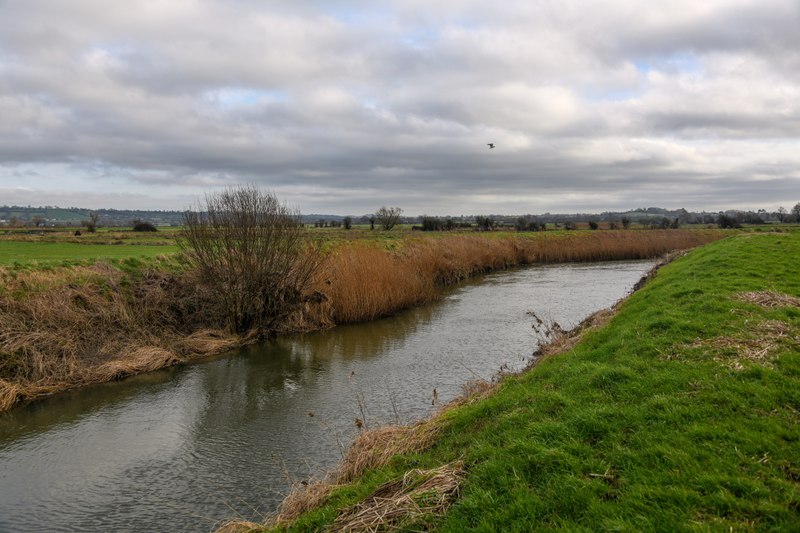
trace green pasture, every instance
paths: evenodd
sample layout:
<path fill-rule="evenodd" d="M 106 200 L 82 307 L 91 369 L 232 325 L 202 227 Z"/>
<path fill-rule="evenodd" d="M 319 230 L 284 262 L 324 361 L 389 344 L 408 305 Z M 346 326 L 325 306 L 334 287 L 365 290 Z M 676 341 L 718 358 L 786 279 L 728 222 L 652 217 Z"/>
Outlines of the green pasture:
<path fill-rule="evenodd" d="M 176 252 L 178 248 L 176 244 L 160 245 L 126 244 L 82 244 L 70 242 L 36 242 L 0 240 L 0 265 L 29 264 L 34 262 L 43 263 L 78 262 L 98 260 L 155 257 Z"/>
<path fill-rule="evenodd" d="M 776 234 L 738 234 L 696 250 L 665 267 L 645 287 L 627 300 L 610 323 L 587 334 L 575 348 L 547 359 L 523 375 L 505 378 L 494 396 L 448 411 L 441 420 L 437 440 L 430 450 L 396 457 L 386 467 L 368 472 L 354 484 L 337 489 L 322 507 L 279 529 L 307 531 L 328 528 L 341 510 L 367 498 L 381 485 L 415 468 L 426 469 L 461 460 L 467 469 L 459 497 L 443 516 L 424 516 L 398 530 L 479 531 L 800 531 L 800 306 L 794 303 L 759 304 L 747 296 L 754 291 L 799 298 L 800 294 L 800 233 Z"/>

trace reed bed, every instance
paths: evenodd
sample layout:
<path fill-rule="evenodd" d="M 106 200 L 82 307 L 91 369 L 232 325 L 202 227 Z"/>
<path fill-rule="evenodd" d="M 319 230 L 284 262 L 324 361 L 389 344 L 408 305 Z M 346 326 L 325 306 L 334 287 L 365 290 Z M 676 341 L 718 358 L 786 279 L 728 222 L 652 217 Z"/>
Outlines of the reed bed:
<path fill-rule="evenodd" d="M 334 252 L 329 262 L 328 285 L 317 288 L 328 296 L 332 309 L 332 322 L 337 323 L 362 322 L 391 314 L 403 309 L 431 301 L 437 297 L 439 288 L 481 273 L 535 263 L 581 262 L 654 258 L 674 250 L 691 248 L 720 238 L 720 231 L 614 231 L 521 237 L 452 236 L 435 239 L 427 238 L 409 239 L 399 250 L 389 251 L 362 243 L 343 245 Z"/>

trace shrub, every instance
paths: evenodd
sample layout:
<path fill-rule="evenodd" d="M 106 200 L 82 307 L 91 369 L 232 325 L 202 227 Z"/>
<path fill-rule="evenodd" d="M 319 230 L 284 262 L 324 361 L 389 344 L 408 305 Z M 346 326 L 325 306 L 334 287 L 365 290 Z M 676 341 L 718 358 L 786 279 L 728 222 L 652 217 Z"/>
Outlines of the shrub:
<path fill-rule="evenodd" d="M 724 214 L 720 214 L 717 220 L 717 224 L 719 227 L 724 229 L 739 228 L 742 226 L 735 217 L 729 216 Z"/>
<path fill-rule="evenodd" d="M 179 238 L 179 244 L 197 274 L 201 284 L 210 291 L 214 302 L 221 306 L 229 329 L 237 333 L 254 332 L 261 336 L 274 334 L 275 326 L 302 304 L 322 260 L 318 247 L 303 238 L 303 232 L 298 213 L 289 209 L 272 194 L 263 192 L 254 186 L 243 186 L 208 195 L 198 211 L 188 211 L 184 216 L 185 228 Z"/>
<path fill-rule="evenodd" d="M 133 231 L 140 232 L 156 232 L 157 228 L 152 224 L 148 222 L 138 221 L 134 221 Z"/>

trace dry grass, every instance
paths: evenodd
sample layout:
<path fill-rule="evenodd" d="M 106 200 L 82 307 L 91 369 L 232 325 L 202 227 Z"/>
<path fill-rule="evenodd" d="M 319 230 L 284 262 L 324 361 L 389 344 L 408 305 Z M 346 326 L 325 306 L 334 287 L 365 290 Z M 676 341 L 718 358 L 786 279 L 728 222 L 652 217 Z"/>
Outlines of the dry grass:
<path fill-rule="evenodd" d="M 231 520 L 223 523 L 217 528 L 215 529 L 215 533 L 248 533 L 262 530 L 264 526 L 253 522 L 241 520 Z"/>
<path fill-rule="evenodd" d="M 698 340 L 691 344 L 691 348 L 711 349 L 718 353 L 713 359 L 734 370 L 742 370 L 746 368 L 745 361 L 764 366 L 770 366 L 773 358 L 778 349 L 787 345 L 796 349 L 800 348 L 800 334 L 785 322 L 777 320 L 768 320 L 760 323 L 751 330 L 737 335 L 716 337 L 711 339 Z"/>
<path fill-rule="evenodd" d="M 335 481 L 338 484 L 349 482 L 363 474 L 366 470 L 375 468 L 385 465 L 394 456 L 428 448 L 435 440 L 439 427 L 435 418 L 428 421 L 422 422 L 409 426 L 389 426 L 365 432 L 359 435 L 347 451 L 336 472 Z"/>
<path fill-rule="evenodd" d="M 463 462 L 459 461 L 429 470 L 411 470 L 401 477 L 388 482 L 381 486 L 371 495 L 363 501 L 341 512 L 332 526 L 331 531 L 360 533 L 360 532 L 395 531 L 421 525 L 436 516 L 442 516 L 457 497 L 464 473 Z"/>
<path fill-rule="evenodd" d="M 428 448 L 434 442 L 439 426 L 436 418 L 409 426 L 388 426 L 361 433 L 347 450 L 340 464 L 323 479 L 309 484 L 297 484 L 283 501 L 271 523 L 278 524 L 290 521 L 310 510 L 319 507 L 328 497 L 333 490 L 342 484 L 352 481 L 368 470 L 384 466 L 394 456 Z"/>
<path fill-rule="evenodd" d="M 674 250 L 690 248 L 720 238 L 717 232 L 671 231 L 609 231 L 588 233 L 497 238 L 478 236 L 453 236 L 436 239 L 424 238 L 409 239 L 400 250 L 392 252 L 364 243 L 356 243 L 340 246 L 330 259 L 324 283 L 317 286 L 317 290 L 329 297 L 333 323 L 350 323 L 370 320 L 435 299 L 439 287 L 457 282 L 480 273 L 534 263 L 577 262 L 653 258 Z"/>
<path fill-rule="evenodd" d="M 800 298 L 780 293 L 769 291 L 742 292 L 739 296 L 740 300 L 750 303 L 755 304 L 763 308 L 788 307 L 800 307 Z"/>
<path fill-rule="evenodd" d="M 68 267 L 47 271 L 12 272 L 6 269 L 0 272 L 4 284 L 0 302 L 0 410 L 8 408 L 19 400 L 34 398 L 72 387 L 111 380 L 172 365 L 193 356 L 214 353 L 240 345 L 243 339 L 208 329 L 199 329 L 189 334 L 187 328 L 196 323 L 188 310 L 196 306 L 188 299 L 181 300 L 180 286 L 173 277 L 158 273 L 145 273 L 133 288 L 125 288 L 124 273 L 105 264 L 99 264 L 89 267 Z"/>
<path fill-rule="evenodd" d="M 406 472 L 403 476 L 383 484 L 364 500 L 348 508 L 342 510 L 328 531 L 343 532 L 373 532 L 405 530 L 423 525 L 437 516 L 443 515 L 450 506 L 458 497 L 460 487 L 465 473 L 463 461 L 459 461 L 428 470 L 416 469 Z M 336 486 L 317 483 L 307 487 L 302 496 L 304 505 L 297 507 L 296 516 L 321 504 Z M 246 533 L 263 530 L 264 525 L 242 520 L 234 520 L 223 523 L 215 532 L 220 533 Z M 289 515 L 283 515 L 271 524 L 278 524 L 290 519 Z"/>
<path fill-rule="evenodd" d="M 543 358 L 568 352 L 576 346 L 586 332 L 603 326 L 611 320 L 616 312 L 616 306 L 599 310 L 583 320 L 577 326 L 570 330 L 565 330 L 556 322 L 542 319 L 534 313 L 529 313 L 533 320 L 533 328 L 538 338 L 538 347 L 534 354 L 534 359 L 529 367 L 535 365 Z"/>
<path fill-rule="evenodd" d="M 395 456 L 425 450 L 434 443 L 442 425 L 442 417 L 451 409 L 487 397 L 497 388 L 498 384 L 485 381 L 475 381 L 465 385 L 463 394 L 441 408 L 435 416 L 428 420 L 411 425 L 401 426 L 396 425 L 383 427 L 361 433 L 347 450 L 343 459 L 337 467 L 322 479 L 311 483 L 296 483 L 275 514 L 266 525 L 275 525 L 289 523 L 304 513 L 317 508 L 325 503 L 333 490 L 362 476 L 364 472 L 384 466 Z M 236 522 L 225 523 L 225 527 L 238 527 L 242 529 L 220 530 L 236 533 L 263 528 L 264 524 L 256 526 L 248 522 Z"/>

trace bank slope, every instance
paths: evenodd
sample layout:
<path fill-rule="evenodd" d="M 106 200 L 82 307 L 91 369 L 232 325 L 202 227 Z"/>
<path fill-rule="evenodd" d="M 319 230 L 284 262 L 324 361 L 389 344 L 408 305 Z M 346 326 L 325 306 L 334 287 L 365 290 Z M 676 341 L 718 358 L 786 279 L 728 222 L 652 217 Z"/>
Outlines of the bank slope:
<path fill-rule="evenodd" d="M 724 531 L 757 530 L 800 531 L 800 234 L 740 235 L 701 248 L 663 268 L 654 279 L 622 305 L 611 324 L 589 333 L 570 351 L 547 359 L 523 375 L 506 378 L 491 397 L 450 410 L 437 419 L 438 436 L 427 450 L 395 457 L 387 467 L 366 472 L 357 482 L 334 491 L 322 507 L 278 528 L 302 531 L 325 528 L 376 501 L 371 495 L 385 493 L 404 473 L 463 463 L 465 472 L 456 497 L 446 512 L 384 519 L 385 526 L 398 519 L 402 529 L 432 528 L 442 531 L 616 530 L 625 531 Z"/>

